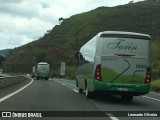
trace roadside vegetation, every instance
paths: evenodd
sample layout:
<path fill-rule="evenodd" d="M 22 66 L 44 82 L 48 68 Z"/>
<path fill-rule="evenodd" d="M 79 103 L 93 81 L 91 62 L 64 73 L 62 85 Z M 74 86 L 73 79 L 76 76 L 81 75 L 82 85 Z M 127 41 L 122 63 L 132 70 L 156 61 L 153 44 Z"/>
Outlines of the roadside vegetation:
<path fill-rule="evenodd" d="M 160 78 L 159 80 L 155 80 L 151 82 L 151 89 L 152 91 L 156 91 L 156 92 L 160 93 Z"/>

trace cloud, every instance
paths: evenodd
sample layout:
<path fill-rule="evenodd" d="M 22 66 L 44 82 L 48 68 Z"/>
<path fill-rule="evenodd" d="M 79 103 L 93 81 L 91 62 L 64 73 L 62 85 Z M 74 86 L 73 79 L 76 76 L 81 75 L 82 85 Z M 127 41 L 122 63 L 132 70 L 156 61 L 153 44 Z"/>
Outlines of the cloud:
<path fill-rule="evenodd" d="M 3 3 L 18 3 L 21 2 L 22 0 L 0 0 L 0 4 L 3 4 Z M 23 1 L 25 1 L 23 0 Z"/>
<path fill-rule="evenodd" d="M 43 8 L 42 3 L 36 3 L 31 1 L 27 1 L 15 0 L 17 1 L 12 0 L 10 1 L 4 1 L 4 2 L 2 5 L 0 0 L 0 17 L 1 15 L 0 24 L 0 45 L 1 43 L 0 49 L 11 48 L 17 47 L 32 41 L 36 40 L 44 35 L 48 29 L 52 29 L 52 28 L 56 22 L 58 23 L 58 20 L 53 20 L 56 19 L 50 14 L 48 14 L 52 12 L 44 10 L 43 11 L 44 7 Z M 47 9 L 47 7 L 44 8 Z"/>
<path fill-rule="evenodd" d="M 28 1 L 18 2 L 18 1 L 16 2 L 5 2 L 2 4 L 1 2 L 0 7 L 0 12 L 6 14 L 8 14 L 12 16 L 18 16 L 30 18 L 38 15 L 39 14 L 38 11 L 38 6 Z"/>
<path fill-rule="evenodd" d="M 48 22 L 46 22 L 37 18 L 33 18 L 29 19 L 23 17 L 15 16 L 11 16 L 3 14 L 0 14 L 1 17 L 7 19 L 0 19 L 0 23 L 4 23 L 2 24 L 0 24 L 0 44 L 4 46 L 0 46 L 0 49 L 8 48 L 12 48 L 17 47 L 21 45 L 23 45 L 34 40 L 36 40 L 41 37 L 42 37 L 44 33 L 46 33 L 47 30 L 52 28 L 54 26 Z"/>
<path fill-rule="evenodd" d="M 25 44 L 32 41 L 36 40 L 41 37 L 47 32 L 45 31 L 52 29 L 56 24 L 60 24 L 58 22 L 59 17 L 68 18 L 73 15 L 89 11 L 98 7 L 103 6 L 113 6 L 121 4 L 127 4 L 127 3 L 132 0 L 99 0 L 51 0 L 0 0 L 0 17 L 1 15 L 0 24 L 0 45 L 1 43 L 0 49 L 11 48 L 17 47 Z"/>

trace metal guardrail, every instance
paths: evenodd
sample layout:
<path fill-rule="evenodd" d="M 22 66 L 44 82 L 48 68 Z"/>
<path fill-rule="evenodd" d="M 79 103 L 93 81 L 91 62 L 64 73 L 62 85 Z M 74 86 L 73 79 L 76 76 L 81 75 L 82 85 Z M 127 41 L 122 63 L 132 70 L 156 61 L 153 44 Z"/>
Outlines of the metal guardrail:
<path fill-rule="evenodd" d="M 1 75 L 0 80 L 0 88 L 14 84 L 21 82 L 27 79 L 25 76 L 8 76 L 2 77 Z"/>

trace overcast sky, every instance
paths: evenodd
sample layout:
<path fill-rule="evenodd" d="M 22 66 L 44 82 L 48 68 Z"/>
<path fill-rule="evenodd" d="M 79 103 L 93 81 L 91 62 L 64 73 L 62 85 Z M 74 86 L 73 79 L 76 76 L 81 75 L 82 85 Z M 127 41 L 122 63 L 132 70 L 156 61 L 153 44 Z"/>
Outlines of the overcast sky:
<path fill-rule="evenodd" d="M 44 35 L 47 31 L 47 30 L 51 30 L 55 25 L 59 24 L 58 20 L 60 17 L 67 18 L 71 17 L 71 16 L 79 13 L 86 12 L 101 6 L 106 6 L 108 7 L 120 5 L 129 3 L 132 0 L 0 0 L 0 50 L 2 49 L 13 48 L 18 47 L 25 44 L 38 39 Z M 134 2 L 143 1 L 145 0 L 134 0 Z"/>

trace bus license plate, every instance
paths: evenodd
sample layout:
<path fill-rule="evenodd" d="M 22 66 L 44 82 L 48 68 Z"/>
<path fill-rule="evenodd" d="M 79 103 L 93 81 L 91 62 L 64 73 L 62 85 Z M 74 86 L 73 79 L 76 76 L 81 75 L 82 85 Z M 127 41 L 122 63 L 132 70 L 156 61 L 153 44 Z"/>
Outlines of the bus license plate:
<path fill-rule="evenodd" d="M 121 91 L 128 91 L 128 88 L 119 88 L 116 90 Z"/>

